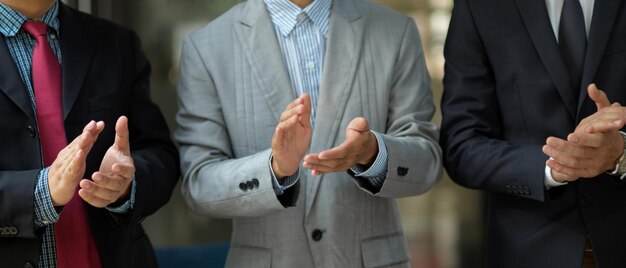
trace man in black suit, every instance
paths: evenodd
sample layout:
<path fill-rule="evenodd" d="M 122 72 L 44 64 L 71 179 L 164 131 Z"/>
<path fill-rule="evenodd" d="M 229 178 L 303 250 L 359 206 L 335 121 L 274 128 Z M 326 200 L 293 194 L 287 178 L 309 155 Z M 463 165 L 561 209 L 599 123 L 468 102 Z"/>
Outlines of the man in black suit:
<path fill-rule="evenodd" d="M 626 255 L 622 252 L 626 244 L 626 185 L 621 178 L 626 171 L 623 133 L 618 132 L 624 125 L 625 110 L 617 104 L 610 105 L 609 100 L 626 103 L 626 0 L 456 0 L 445 48 L 446 61 L 442 107 L 443 116 L 441 142 L 444 151 L 446 168 L 453 180 L 464 186 L 488 192 L 487 267 L 578 267 L 596 264 L 600 267 L 626 267 Z"/>
<path fill-rule="evenodd" d="M 156 261 L 152 248 L 140 222 L 168 201 L 179 175 L 178 152 L 170 139 L 168 129 L 158 107 L 150 100 L 149 87 L 150 68 L 135 34 L 111 23 L 76 11 L 55 0 L 0 0 L 0 133 L 0 267 L 155 267 Z"/>

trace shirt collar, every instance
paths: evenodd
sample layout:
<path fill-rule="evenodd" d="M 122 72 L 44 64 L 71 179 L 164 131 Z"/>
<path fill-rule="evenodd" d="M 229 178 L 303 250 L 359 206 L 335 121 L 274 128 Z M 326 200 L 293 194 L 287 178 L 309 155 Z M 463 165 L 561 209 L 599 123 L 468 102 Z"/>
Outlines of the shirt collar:
<path fill-rule="evenodd" d="M 303 13 L 306 14 L 311 21 L 318 27 L 324 36 L 327 34 L 332 0 L 315 0 L 309 5 L 303 9 L 288 0 L 264 0 L 270 15 L 272 21 L 282 34 L 285 36 L 289 35 L 297 25 L 299 21 L 298 16 Z"/>
<path fill-rule="evenodd" d="M 10 37 L 14 36 L 19 32 L 21 28 L 23 23 L 29 19 L 18 12 L 13 10 L 4 4 L 0 3 L 0 33 L 6 37 Z M 51 28 L 58 34 L 59 32 L 59 26 L 58 13 L 59 5 L 58 1 L 54 3 L 51 9 L 46 12 L 40 21 L 47 24 Z"/>

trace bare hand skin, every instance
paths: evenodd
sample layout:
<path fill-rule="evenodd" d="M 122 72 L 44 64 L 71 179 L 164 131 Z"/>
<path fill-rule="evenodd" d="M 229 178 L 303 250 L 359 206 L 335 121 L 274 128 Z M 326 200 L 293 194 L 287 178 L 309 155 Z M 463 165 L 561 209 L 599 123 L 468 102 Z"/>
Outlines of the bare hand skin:
<path fill-rule="evenodd" d="M 48 175 L 48 185 L 53 205 L 56 206 L 64 206 L 71 200 L 80 181 L 83 178 L 86 167 L 86 158 L 98 136 L 104 128 L 104 123 L 92 121 L 85 126 L 81 135 L 76 138 L 62 150 L 58 154 L 56 159 L 51 166 Z"/>
<path fill-rule="evenodd" d="M 591 178 L 613 168 L 623 151 L 623 140 L 618 132 L 626 123 L 626 109 L 617 103 L 611 105 L 605 93 L 597 88 L 592 83 L 588 88 L 588 93 L 590 97 L 596 104 L 598 111 L 581 121 L 574 132 L 567 136 L 567 141 L 552 136 L 547 139 L 543 149 L 544 153 L 551 157 L 546 163 L 551 168 L 553 177 L 558 182 L 574 181 L 580 178 Z"/>
<path fill-rule="evenodd" d="M 277 126 L 272 141 L 272 168 L 278 180 L 282 180 L 285 177 L 293 175 L 297 170 L 304 155 L 310 146 L 312 135 L 312 129 L 310 121 L 311 111 L 311 100 L 309 94 L 302 94 L 299 98 L 295 100 L 286 107 L 285 111 L 281 114 L 280 121 Z"/>
<path fill-rule="evenodd" d="M 349 169 L 357 163 L 366 166 L 370 166 L 375 160 L 378 153 L 378 144 L 374 134 L 370 131 L 367 120 L 361 116 L 352 120 L 347 127 L 345 140 L 341 145 L 321 152 L 317 154 L 310 154 L 305 157 L 303 166 L 312 170 L 312 175 L 316 176 L 323 173 L 338 172 L 344 172 Z"/>
<path fill-rule="evenodd" d="M 80 183 L 80 187 L 79 194 L 83 200 L 95 207 L 101 208 L 122 199 L 127 198 L 130 193 L 130 187 L 135 171 L 134 161 L 131 157 L 129 139 L 128 120 L 124 115 L 118 119 L 115 128 L 116 134 L 114 143 L 106 152 L 101 163 L 99 171 L 95 172 L 92 176 L 92 181 L 84 178 Z"/>

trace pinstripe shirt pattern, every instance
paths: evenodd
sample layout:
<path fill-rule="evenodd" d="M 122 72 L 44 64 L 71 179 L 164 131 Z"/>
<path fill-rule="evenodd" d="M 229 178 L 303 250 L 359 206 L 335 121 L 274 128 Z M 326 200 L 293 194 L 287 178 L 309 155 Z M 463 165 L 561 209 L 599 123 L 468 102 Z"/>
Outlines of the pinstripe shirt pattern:
<path fill-rule="evenodd" d="M 32 64 L 32 56 L 36 41 L 27 33 L 21 29 L 22 24 L 29 19 L 0 2 L 0 32 L 5 38 L 9 51 L 22 79 L 23 83 L 27 90 L 28 94 L 34 112 L 36 112 L 36 106 L 31 74 Z M 45 228 L 43 234 L 41 252 L 38 262 L 38 267 L 56 267 L 56 255 L 54 235 L 52 224 L 56 223 L 59 219 L 59 215 L 52 203 L 49 189 L 48 188 L 48 176 L 49 168 L 45 168 L 39 173 L 35 191 L 34 204 L 35 216 L 34 223 L 36 228 Z M 49 26 L 48 33 L 48 40 L 51 47 L 61 64 L 62 60 L 59 39 L 59 28 L 60 26 L 58 16 L 59 3 L 57 1 L 53 6 L 40 20 Z M 130 200 L 126 202 L 119 207 L 113 208 L 106 208 L 113 212 L 123 213 L 131 209 L 134 202 L 135 186 L 135 182 L 133 178 Z"/>
<path fill-rule="evenodd" d="M 311 95 L 311 123 L 315 122 L 317 105 L 326 41 L 328 34 L 332 0 L 316 0 L 303 9 L 288 0 L 264 0 L 275 28 L 277 39 L 283 55 L 283 60 L 287 69 L 295 97 L 305 93 Z M 373 165 L 368 169 L 356 165 L 351 169 L 357 176 L 366 177 L 372 184 L 380 189 L 386 176 L 388 157 L 385 145 L 380 134 L 374 131 L 379 147 L 379 153 Z"/>

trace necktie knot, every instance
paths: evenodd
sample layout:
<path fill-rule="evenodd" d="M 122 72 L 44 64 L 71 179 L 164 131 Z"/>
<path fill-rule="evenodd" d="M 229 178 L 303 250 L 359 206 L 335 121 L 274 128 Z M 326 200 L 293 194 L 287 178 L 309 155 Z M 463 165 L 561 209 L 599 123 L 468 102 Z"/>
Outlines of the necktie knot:
<path fill-rule="evenodd" d="M 27 21 L 23 23 L 22 27 L 25 31 L 36 39 L 47 34 L 48 26 L 48 25 L 42 22 L 36 21 Z"/>

